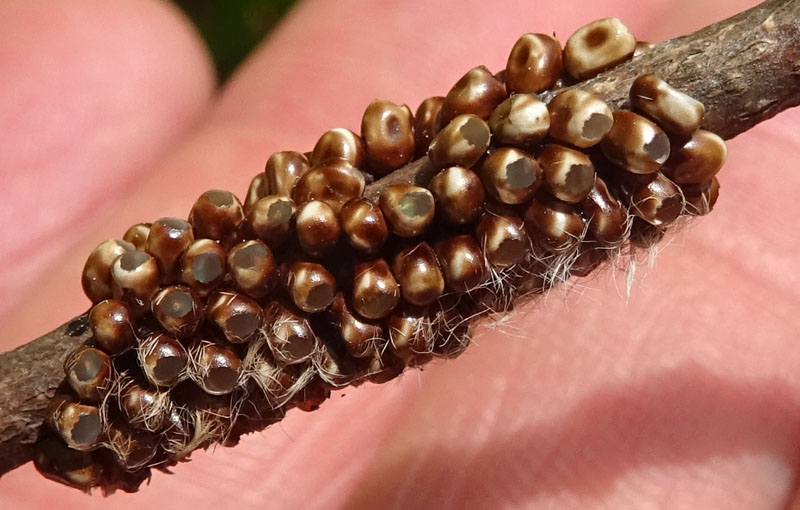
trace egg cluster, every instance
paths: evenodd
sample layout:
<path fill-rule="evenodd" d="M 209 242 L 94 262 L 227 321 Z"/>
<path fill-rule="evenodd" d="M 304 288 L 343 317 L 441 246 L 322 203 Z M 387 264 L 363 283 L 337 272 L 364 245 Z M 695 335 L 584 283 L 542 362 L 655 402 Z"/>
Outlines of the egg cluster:
<path fill-rule="evenodd" d="M 132 226 L 121 238 L 102 242 L 89 256 L 82 274 L 83 289 L 94 304 L 88 316 L 94 339 L 71 353 L 65 363 L 66 381 L 51 405 L 48 427 L 38 444 L 37 467 L 48 476 L 81 489 L 136 490 L 154 466 L 163 469 L 212 444 L 235 445 L 240 435 L 278 422 L 289 409 L 315 410 L 335 389 L 368 381 L 382 383 L 435 357 L 453 357 L 467 347 L 471 319 L 508 310 L 522 298 L 540 293 L 571 276 L 584 276 L 629 245 L 650 246 L 682 215 L 701 215 L 711 211 L 720 190 L 715 176 L 727 156 L 723 140 L 701 128 L 704 106 L 651 74 L 638 77 L 630 90 L 630 110 L 612 111 L 600 96 L 568 87 L 648 50 L 615 18 L 590 23 L 571 36 L 563 49 L 554 36 L 524 34 L 512 49 L 505 69 L 494 75 L 482 65 L 467 72 L 444 97 L 426 98 L 415 112 L 386 100 L 373 100 L 364 113 L 360 135 L 341 127 L 324 133 L 310 153 L 286 151 L 270 155 L 265 170 L 254 177 L 243 202 L 229 191 L 211 190 L 199 196 L 186 220 L 172 217 Z M 411 184 L 379 179 L 414 161 L 424 169 Z M 547 105 L 536 94 L 555 90 Z"/>

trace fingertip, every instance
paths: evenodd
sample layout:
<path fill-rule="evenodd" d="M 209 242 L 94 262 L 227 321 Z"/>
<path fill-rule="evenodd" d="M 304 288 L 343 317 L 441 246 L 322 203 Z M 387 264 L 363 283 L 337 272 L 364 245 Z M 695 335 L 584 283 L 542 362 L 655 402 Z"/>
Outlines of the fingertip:
<path fill-rule="evenodd" d="M 0 217 L 8 219 L 0 235 L 0 257 L 14 262 L 0 267 L 0 280 L 8 296 L 17 296 L 29 282 L 25 279 L 44 263 L 51 263 L 69 238 L 65 233 L 79 231 L 82 225 L 103 203 L 123 194 L 171 146 L 187 132 L 205 112 L 215 88 L 215 78 L 207 52 L 187 19 L 172 4 L 160 1 L 80 0 L 49 2 L 42 0 L 13 0 L 0 4 L 0 134 L 4 140 L 0 157 L 0 175 L 5 193 L 0 205 Z M 13 300 L 2 300 L 0 313 L 9 309 Z"/>

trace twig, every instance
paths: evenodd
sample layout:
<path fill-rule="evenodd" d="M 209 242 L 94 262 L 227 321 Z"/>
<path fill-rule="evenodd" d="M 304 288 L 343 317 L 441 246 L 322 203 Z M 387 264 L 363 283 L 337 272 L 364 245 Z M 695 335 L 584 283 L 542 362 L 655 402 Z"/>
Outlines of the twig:
<path fill-rule="evenodd" d="M 707 112 L 703 127 L 730 139 L 784 110 L 800 103 L 800 0 L 770 0 L 745 12 L 689 35 L 664 42 L 646 53 L 591 80 L 573 87 L 598 93 L 614 108 L 625 108 L 631 83 L 639 74 L 650 73 L 659 75 L 672 85 L 703 102 Z M 63 379 L 62 362 L 69 352 L 90 338 L 85 314 L 19 348 L 0 355 L 0 475 L 31 460 L 36 437 L 45 417 L 47 404 Z M 369 185 L 365 193 L 368 198 L 376 198 L 387 185 L 399 182 L 428 183 L 434 172 L 424 157 Z M 543 100 L 550 100 L 551 92 L 543 95 Z"/>

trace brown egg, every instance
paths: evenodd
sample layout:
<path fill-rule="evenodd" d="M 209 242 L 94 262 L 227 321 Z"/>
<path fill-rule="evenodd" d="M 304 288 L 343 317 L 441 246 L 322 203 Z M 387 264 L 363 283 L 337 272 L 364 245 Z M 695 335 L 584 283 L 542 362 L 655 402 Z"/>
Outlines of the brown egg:
<path fill-rule="evenodd" d="M 223 290 L 214 293 L 209 297 L 207 307 L 208 320 L 218 328 L 230 343 L 243 343 L 251 341 L 258 333 L 263 324 L 264 316 L 261 306 L 255 301 L 242 294 L 229 290 Z"/>
<path fill-rule="evenodd" d="M 229 246 L 236 238 L 238 230 L 245 220 L 244 208 L 238 198 L 232 192 L 221 190 L 211 190 L 202 194 L 195 203 L 189 215 L 189 222 L 193 225 L 195 238 L 206 238 L 219 241 L 224 245 Z"/>
<path fill-rule="evenodd" d="M 395 256 L 392 266 L 392 271 L 401 288 L 402 298 L 412 305 L 424 306 L 433 303 L 443 292 L 445 283 L 434 251 L 428 244 L 423 242 L 400 252 Z"/>
<path fill-rule="evenodd" d="M 562 68 L 562 51 L 560 43 L 557 39 L 549 35 L 529 33 L 520 37 L 511 50 L 505 70 L 504 76 L 506 85 L 510 93 L 516 94 L 525 93 L 538 93 L 553 87 L 561 74 Z"/>
<path fill-rule="evenodd" d="M 709 181 L 719 172 L 727 157 L 727 149 L 724 141 L 716 134 L 703 130 L 697 130 L 684 145 L 678 147 L 667 164 L 669 168 L 665 171 L 676 184 L 697 184 Z"/>
<path fill-rule="evenodd" d="M 521 262 L 531 253 L 531 243 L 522 220 L 514 216 L 507 216 L 488 213 L 483 216 L 477 228 L 477 235 L 480 246 L 490 265 L 498 270 Z"/>
<path fill-rule="evenodd" d="M 608 134 L 614 123 L 614 117 L 609 106 L 599 97 L 594 94 L 580 90 L 570 89 L 559 93 L 548 103 L 548 109 L 550 116 L 549 133 L 552 138 L 560 142 L 579 148 L 587 148 L 596 145 Z"/>
<path fill-rule="evenodd" d="M 344 236 L 349 245 L 361 253 L 368 255 L 376 253 L 383 245 L 389 235 L 389 231 L 383 214 L 379 206 L 365 199 L 357 198 L 349 201 L 343 205 L 340 216 L 341 224 Z"/>
<path fill-rule="evenodd" d="M 505 85 L 496 78 L 483 66 L 478 66 L 469 71 L 453 86 L 444 99 L 441 110 L 441 124 L 445 125 L 449 123 L 459 115 L 472 114 L 482 119 L 488 119 L 495 107 L 507 97 Z"/>
<path fill-rule="evenodd" d="M 121 353 L 132 347 L 135 343 L 133 320 L 129 307 L 121 300 L 109 299 L 97 303 L 91 310 L 89 314 L 89 323 L 95 340 L 100 348 L 112 355 Z"/>
<path fill-rule="evenodd" d="M 482 163 L 479 174 L 489 195 L 505 204 L 523 204 L 531 199 L 542 183 L 542 170 L 535 158 L 522 150 L 514 148 L 505 147 L 494 150 Z"/>
<path fill-rule="evenodd" d="M 304 252 L 311 256 L 318 257 L 323 255 L 337 243 L 341 233 L 341 228 L 338 216 L 326 202 L 314 200 L 303 203 L 297 210 L 296 221 L 297 238 Z"/>
<path fill-rule="evenodd" d="M 428 156 L 433 167 L 439 169 L 451 166 L 473 167 L 485 153 L 489 146 L 491 134 L 488 124 L 479 117 L 471 114 L 465 114 L 455 118 L 442 129 L 434 138 L 429 147 Z"/>
<path fill-rule="evenodd" d="M 465 224 L 473 221 L 482 213 L 485 194 L 484 187 L 478 175 L 472 171 L 463 167 L 453 166 L 440 171 L 432 180 L 429 187 L 435 197 L 437 208 L 449 222 L 457 224 Z"/>
<path fill-rule="evenodd" d="M 335 161 L 311 168 L 298 180 L 293 192 L 293 200 L 299 206 L 308 201 L 317 200 L 327 203 L 337 214 L 340 212 L 342 205 L 350 199 L 360 197 L 366 185 L 365 179 L 362 173 L 346 161 Z"/>
<path fill-rule="evenodd" d="M 367 162 L 371 170 L 378 175 L 384 175 L 403 166 L 410 161 L 414 154 L 415 141 L 413 116 L 409 108 L 404 105 L 400 106 L 386 100 L 376 99 L 369 104 L 362 118 L 361 131 L 364 141 Z"/>
<path fill-rule="evenodd" d="M 192 226 L 189 222 L 178 218 L 162 218 L 152 223 L 146 244 L 145 251 L 154 257 L 158 264 L 158 269 L 162 283 L 172 283 L 177 281 L 180 274 L 181 258 L 195 239 Z"/>
<path fill-rule="evenodd" d="M 270 249 L 261 240 L 254 240 L 241 243 L 231 249 L 228 255 L 228 271 L 236 287 L 242 292 L 254 298 L 260 298 L 268 295 L 274 286 L 277 275 L 276 261 Z"/>
<path fill-rule="evenodd" d="M 81 346 L 70 353 L 65 360 L 64 367 L 67 382 L 83 402 L 96 404 L 101 402 L 110 387 L 112 374 L 111 360 L 107 354 L 101 350 L 86 346 Z"/>
<path fill-rule="evenodd" d="M 554 252 L 561 252 L 574 249 L 581 241 L 585 226 L 584 221 L 577 210 L 575 205 L 541 196 L 532 201 L 525 212 L 525 224 L 533 241 Z"/>
<path fill-rule="evenodd" d="M 128 251 L 136 250 L 135 246 L 130 242 L 114 239 L 110 239 L 99 244 L 89 255 L 82 271 L 82 284 L 84 292 L 89 299 L 94 303 L 108 299 L 112 297 L 112 285 L 111 268 L 112 264 L 119 256 Z"/>
<path fill-rule="evenodd" d="M 125 302 L 128 306 L 134 317 L 139 317 L 150 311 L 150 301 L 153 295 L 159 288 L 159 268 L 155 258 L 145 252 L 139 251 L 128 251 L 117 257 L 111 267 L 112 289 L 114 298 Z"/>
<path fill-rule="evenodd" d="M 311 154 L 310 159 L 311 166 L 317 166 L 344 161 L 357 168 L 363 167 L 366 157 L 366 153 L 363 140 L 358 135 L 347 129 L 343 128 L 334 128 L 326 132 L 320 137 Z"/>
<path fill-rule="evenodd" d="M 367 319 L 379 319 L 385 317 L 393 310 L 400 300 L 400 288 L 385 260 L 378 259 L 359 264 L 355 267 L 354 274 L 352 306 L 358 314 Z"/>
<path fill-rule="evenodd" d="M 175 385 L 185 379 L 188 362 L 188 354 L 183 345 L 175 339 L 163 333 L 152 333 L 140 342 L 137 351 L 140 366 L 144 375 L 150 383 L 157 386 L 170 387 Z"/>
<path fill-rule="evenodd" d="M 638 77 L 634 82 L 630 91 L 630 99 L 633 109 L 643 114 L 653 120 L 669 134 L 681 139 L 689 138 L 699 127 L 703 119 L 705 109 L 702 103 L 672 87 L 662 79 L 652 74 L 646 74 Z"/>
<path fill-rule="evenodd" d="M 311 166 L 309 160 L 301 153 L 293 151 L 280 151 L 272 154 L 267 161 L 264 174 L 265 176 L 265 188 L 263 196 L 272 195 L 291 196 L 295 185 L 298 180 Z"/>
<path fill-rule="evenodd" d="M 588 24 L 580 28 L 567 40 L 564 50 L 564 65 L 568 73 L 577 80 L 585 80 L 632 57 L 636 47 L 636 40 L 629 32 L 626 26 L 617 18 L 604 18 Z"/>
<path fill-rule="evenodd" d="M 553 144 L 545 146 L 539 154 L 537 160 L 543 171 L 543 180 L 545 189 L 552 195 L 560 200 L 570 203 L 578 203 L 588 196 L 593 187 L 596 175 L 593 163 L 584 152 Z"/>
<path fill-rule="evenodd" d="M 681 213 L 683 209 L 683 197 L 678 187 L 660 172 L 657 177 L 647 186 L 636 192 L 631 198 L 632 211 L 635 215 L 653 225 L 661 227 L 673 222 Z"/>
<path fill-rule="evenodd" d="M 483 283 L 487 275 L 487 270 L 484 257 L 479 246 L 471 236 L 464 235 L 437 242 L 434 248 L 442 269 L 447 286 L 455 292 L 466 292 L 474 290 Z"/>
<path fill-rule="evenodd" d="M 444 99 L 442 96 L 434 96 L 426 99 L 420 104 L 414 116 L 415 158 L 420 158 L 426 154 L 431 142 L 440 129 L 440 113 Z"/>
<path fill-rule="evenodd" d="M 497 106 L 489 118 L 488 122 L 494 142 L 498 144 L 521 146 L 526 146 L 537 143 L 547 135 L 550 127 L 550 114 L 546 105 L 540 100 L 531 94 L 515 94 L 505 100 Z"/>
<path fill-rule="evenodd" d="M 614 125 L 600 144 L 604 154 L 610 161 L 630 172 L 637 174 L 651 174 L 659 171 L 670 155 L 670 141 L 664 131 L 651 121 L 630 111 L 621 110 L 614 112 Z"/>
<path fill-rule="evenodd" d="M 203 322 L 205 316 L 204 305 L 199 295 L 186 286 L 169 286 L 162 289 L 153 296 L 151 304 L 152 313 L 164 329 L 166 333 L 176 338 L 187 338 L 193 336 Z"/>
<path fill-rule="evenodd" d="M 180 281 L 188 286 L 201 297 L 205 297 L 224 282 L 226 271 L 227 255 L 218 243 L 210 239 L 198 239 L 191 244 L 184 254 L 181 266 Z"/>
<path fill-rule="evenodd" d="M 321 265 L 307 262 L 294 262 L 287 266 L 284 275 L 284 285 L 293 303 L 304 312 L 313 313 L 325 310 L 334 299 L 336 288 L 336 281 L 333 275 Z"/>
<path fill-rule="evenodd" d="M 404 184 L 397 184 L 388 186 L 382 190 L 380 198 L 380 207 L 393 233 L 401 237 L 407 238 L 417 236 L 426 230 L 433 220 L 435 211 L 435 205 L 434 198 L 430 191 L 421 187 Z"/>

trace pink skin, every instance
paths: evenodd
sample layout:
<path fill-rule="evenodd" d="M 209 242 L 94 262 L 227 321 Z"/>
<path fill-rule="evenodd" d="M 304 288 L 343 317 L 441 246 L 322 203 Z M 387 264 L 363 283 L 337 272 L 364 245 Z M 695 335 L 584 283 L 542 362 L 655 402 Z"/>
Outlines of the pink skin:
<path fill-rule="evenodd" d="M 380 387 L 367 386 L 337 394 L 314 415 L 293 411 L 281 425 L 244 440 L 238 448 L 196 453 L 191 463 L 177 466 L 175 477 L 157 473 L 138 496 L 119 495 L 109 502 L 42 480 L 30 464 L 0 478 L 0 499 L 7 508 L 213 508 L 783 508 L 793 496 L 800 441 L 800 329 L 795 315 L 800 296 L 796 259 L 800 244 L 794 228 L 800 175 L 794 169 L 800 138 L 797 112 L 788 112 L 729 143 L 729 160 L 721 176 L 722 194 L 714 213 L 671 239 L 652 271 L 643 266 L 627 299 L 622 274 L 581 280 L 507 320 L 502 328 L 481 332 L 466 355 Z M 754 1 L 585 2 L 579 9 L 571 2 L 512 0 L 501 9 L 486 0 L 380 2 L 312 0 L 298 7 L 274 35 L 252 57 L 213 102 L 208 59 L 186 22 L 160 2 L 61 1 L 58 13 L 41 1 L 15 0 L 0 4 L 0 164 L 4 187 L 0 250 L 10 262 L 0 271 L 2 350 L 13 348 L 87 309 L 77 277 L 86 255 L 101 239 L 121 235 L 130 224 L 167 215 L 185 216 L 195 198 L 209 187 L 243 191 L 272 150 L 307 150 L 324 130 L 333 126 L 358 127 L 362 110 L 375 96 L 415 105 L 428 95 L 441 94 L 468 68 L 483 63 L 498 70 L 517 35 L 527 31 L 556 32 L 562 40 L 583 22 L 610 15 L 620 16 L 640 38 L 656 41 L 699 28 L 752 5 Z"/>

